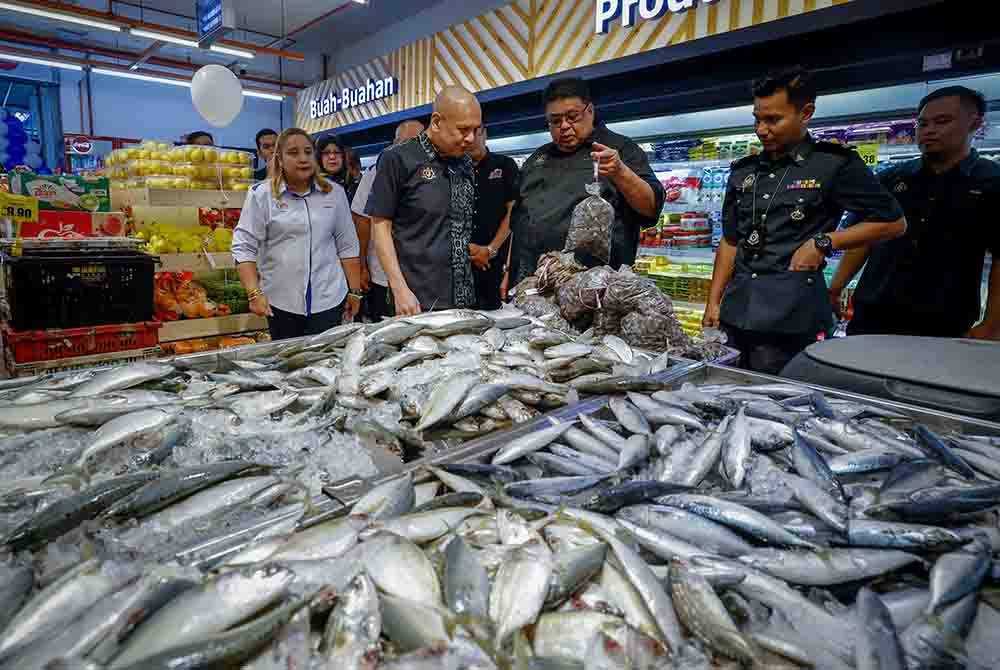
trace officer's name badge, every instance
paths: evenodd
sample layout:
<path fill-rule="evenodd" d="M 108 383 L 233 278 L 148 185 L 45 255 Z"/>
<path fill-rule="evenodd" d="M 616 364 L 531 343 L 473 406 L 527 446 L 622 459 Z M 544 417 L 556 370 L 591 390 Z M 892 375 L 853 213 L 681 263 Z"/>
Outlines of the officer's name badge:
<path fill-rule="evenodd" d="M 790 183 L 788 190 L 814 190 L 821 189 L 822 185 L 820 181 L 812 179 L 808 180 L 796 180 Z"/>

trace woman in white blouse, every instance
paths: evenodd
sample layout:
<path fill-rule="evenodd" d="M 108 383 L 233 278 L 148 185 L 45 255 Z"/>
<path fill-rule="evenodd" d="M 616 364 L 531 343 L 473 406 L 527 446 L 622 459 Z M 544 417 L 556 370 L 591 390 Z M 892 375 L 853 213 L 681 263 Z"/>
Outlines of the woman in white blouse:
<path fill-rule="evenodd" d="M 251 312 L 267 318 L 272 339 L 281 339 L 319 333 L 355 317 L 361 304 L 359 243 L 344 190 L 319 176 L 313 144 L 308 134 L 301 129 L 292 128 L 282 132 L 278 139 L 268 180 L 255 185 L 249 193 L 233 237 L 232 252 L 241 281 L 249 295 Z"/>

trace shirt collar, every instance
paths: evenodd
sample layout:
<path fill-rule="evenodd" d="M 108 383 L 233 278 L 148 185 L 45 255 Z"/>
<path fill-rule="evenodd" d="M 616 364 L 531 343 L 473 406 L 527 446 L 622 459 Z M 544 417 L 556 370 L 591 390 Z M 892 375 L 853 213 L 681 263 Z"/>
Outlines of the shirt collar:
<path fill-rule="evenodd" d="M 314 194 L 317 190 L 316 182 L 313 179 L 310 183 L 310 188 L 308 192 L 304 196 L 300 196 L 300 195 L 289 190 L 286 182 L 282 180 L 279 187 L 279 197 L 283 197 L 287 193 L 291 193 L 297 197 L 306 197 Z"/>
<path fill-rule="evenodd" d="M 774 160 L 766 154 L 762 154 L 762 163 L 769 164 L 773 163 L 777 164 L 785 162 L 790 160 L 797 165 L 800 165 L 807 161 L 812 154 L 815 148 L 815 141 L 811 135 L 807 134 L 803 140 L 795 145 L 785 154 L 777 160 Z"/>
<path fill-rule="evenodd" d="M 424 151 L 428 159 L 432 161 L 437 160 L 444 163 L 445 165 L 461 174 L 471 176 L 473 169 L 473 164 L 472 160 L 468 155 L 464 155 L 458 158 L 449 158 L 441 156 L 427 135 L 426 130 L 416 137 L 416 139 Z"/>
<path fill-rule="evenodd" d="M 971 176 L 973 170 L 980 157 L 976 149 L 970 149 L 969 155 L 953 168 L 942 174 L 950 174 L 957 171 L 961 176 L 966 177 Z M 930 174 L 935 174 L 926 168 L 923 158 L 919 159 L 919 167 L 921 171 L 925 171 Z"/>

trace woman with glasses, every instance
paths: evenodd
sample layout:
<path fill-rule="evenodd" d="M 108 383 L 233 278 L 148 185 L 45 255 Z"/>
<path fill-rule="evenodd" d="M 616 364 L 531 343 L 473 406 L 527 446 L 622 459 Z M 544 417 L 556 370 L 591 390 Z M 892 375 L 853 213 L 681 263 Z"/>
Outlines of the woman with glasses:
<path fill-rule="evenodd" d="M 513 246 L 510 271 L 511 287 L 535 271 L 539 257 L 546 252 L 563 249 L 574 207 L 589 196 L 584 187 L 595 180 L 595 162 L 602 197 L 612 205 L 614 213 L 610 259 L 583 257 L 577 259 L 587 265 L 608 264 L 617 269 L 622 264 L 630 265 L 635 261 L 640 229 L 655 224 L 664 201 L 664 189 L 651 169 L 645 153 L 634 141 L 611 131 L 598 121 L 588 85 L 579 77 L 552 81 L 543 94 L 546 122 L 552 141 L 535 151 L 522 166 L 518 203 L 512 213 Z"/>
<path fill-rule="evenodd" d="M 345 190 L 349 202 L 352 201 L 361 177 L 360 170 L 355 170 L 351 160 L 352 150 L 333 135 L 327 135 L 318 140 L 316 148 L 320 163 L 321 174 L 331 181 L 338 184 Z"/>

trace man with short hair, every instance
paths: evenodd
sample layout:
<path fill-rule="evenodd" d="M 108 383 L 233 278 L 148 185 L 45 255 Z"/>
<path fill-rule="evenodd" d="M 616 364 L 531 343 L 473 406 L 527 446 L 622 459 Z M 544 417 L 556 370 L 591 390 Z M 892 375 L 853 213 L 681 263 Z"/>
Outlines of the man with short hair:
<path fill-rule="evenodd" d="M 907 225 L 901 209 L 854 150 L 838 144 L 813 141 L 807 127 L 815 112 L 816 90 L 809 73 L 798 66 L 770 73 L 753 84 L 755 129 L 765 151 L 734 162 L 723 206 L 723 237 L 716 255 L 710 294 L 703 321 L 704 327 L 724 327 L 731 345 L 739 350 L 744 368 L 777 375 L 794 356 L 832 329 L 833 317 L 822 270 L 832 251 L 852 249 L 903 235 Z M 845 210 L 857 215 L 858 223 L 836 230 Z"/>
<path fill-rule="evenodd" d="M 476 203 L 474 217 L 474 227 L 469 250 L 472 261 L 478 308 L 486 310 L 500 309 L 509 256 L 510 215 L 517 195 L 519 173 L 515 161 L 510 157 L 490 152 L 486 144 L 487 132 L 484 125 L 478 131 L 470 155 L 475 168 Z"/>
<path fill-rule="evenodd" d="M 633 140 L 611 131 L 597 120 L 594 103 L 587 83 L 578 77 L 553 80 L 543 94 L 545 117 L 552 141 L 535 151 L 522 166 L 518 201 L 512 214 L 513 242 L 511 281 L 515 284 L 533 273 L 542 254 L 563 249 L 574 208 L 589 196 L 584 186 L 595 181 L 594 167 L 596 162 L 601 188 L 601 195 L 614 209 L 610 258 L 577 257 L 587 265 L 607 263 L 616 269 L 622 264 L 631 265 L 636 257 L 640 229 L 655 224 L 664 201 L 664 189 L 650 167 L 645 153 Z"/>
<path fill-rule="evenodd" d="M 978 154 L 972 147 L 972 138 L 982 125 L 986 111 L 985 98 L 978 92 L 963 86 L 941 88 L 923 99 L 918 107 L 917 138 L 922 157 L 892 167 L 880 175 L 880 181 L 900 202 L 909 223 L 905 236 L 852 250 L 843 257 L 829 291 L 838 304 L 842 291 L 862 266 L 866 265 L 854 295 L 854 315 L 848 327 L 848 334 L 891 334 L 1000 340 L 1000 227 L 996 221 L 1000 205 L 1000 166 Z M 993 259 L 985 317 L 978 324 L 981 312 L 981 287 L 986 251 L 990 251 Z"/>
<path fill-rule="evenodd" d="M 214 138 L 208 131 L 194 131 L 185 138 L 186 143 L 190 145 L 207 146 L 214 146 L 215 144 Z"/>
<path fill-rule="evenodd" d="M 429 127 L 414 139 L 388 149 L 383 154 L 365 212 L 371 217 L 376 250 L 387 277 L 397 315 L 413 315 L 428 310 L 475 306 L 476 298 L 469 252 L 473 223 L 475 199 L 472 162 L 468 155 L 482 121 L 480 105 L 472 93 L 458 86 L 443 88 L 435 100 Z"/>
<path fill-rule="evenodd" d="M 376 324 L 384 317 L 392 315 L 391 298 L 388 287 L 388 281 L 377 256 L 374 241 L 371 236 L 371 221 L 365 210 L 377 172 L 378 160 L 362 176 L 351 204 L 353 218 L 356 226 L 361 248 L 368 250 L 362 256 L 362 287 L 367 293 L 365 304 L 368 318 Z M 424 124 L 417 120 L 406 120 L 396 127 L 393 145 L 398 145 L 417 136 L 425 130 Z"/>
<path fill-rule="evenodd" d="M 264 165 L 254 172 L 254 178 L 258 181 L 262 181 L 267 178 L 268 166 L 275 150 L 278 134 L 275 130 L 268 128 L 259 130 L 256 135 L 255 140 L 258 156 Z"/>

